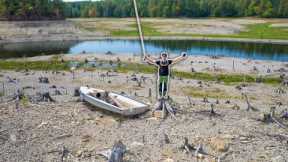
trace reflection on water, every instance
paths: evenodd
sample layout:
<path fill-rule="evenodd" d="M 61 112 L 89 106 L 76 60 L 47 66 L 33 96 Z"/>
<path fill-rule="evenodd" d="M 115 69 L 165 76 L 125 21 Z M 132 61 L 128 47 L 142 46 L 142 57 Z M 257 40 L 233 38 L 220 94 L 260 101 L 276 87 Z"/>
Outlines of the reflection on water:
<path fill-rule="evenodd" d="M 0 58 L 5 58 L 24 57 L 29 57 L 46 55 L 57 54 L 63 54 L 68 53 L 69 49 L 75 45 L 77 44 L 77 43 L 69 41 L 64 41 L 66 42 L 60 41 L 55 41 L 51 42 L 47 41 L 48 42 L 34 42 L 18 43 L 14 43 L 0 44 Z"/>
<path fill-rule="evenodd" d="M 157 54 L 164 50 L 173 53 L 179 53 L 183 51 L 187 52 L 191 55 L 216 55 L 233 57 L 254 59 L 267 60 L 288 61 L 288 45 L 259 44 L 254 43 L 210 42 L 201 41 L 181 40 L 151 40 L 145 42 L 148 53 L 153 54 Z M 22 43 L 8 44 L 0 45 L 0 58 L 31 56 L 55 54 L 66 53 L 70 54 L 91 53 L 105 53 L 109 51 L 113 53 L 120 54 L 140 54 L 140 46 L 139 41 L 133 40 L 96 40 L 98 41 L 68 42 L 60 42 L 28 43 Z"/>

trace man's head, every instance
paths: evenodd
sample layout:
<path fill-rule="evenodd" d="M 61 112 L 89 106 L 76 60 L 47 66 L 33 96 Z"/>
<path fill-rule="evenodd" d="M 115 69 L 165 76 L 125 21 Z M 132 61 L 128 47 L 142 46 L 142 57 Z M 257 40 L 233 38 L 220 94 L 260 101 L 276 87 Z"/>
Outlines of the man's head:
<path fill-rule="evenodd" d="M 161 52 L 160 57 L 162 60 L 167 60 L 168 56 L 168 53 L 166 52 Z"/>

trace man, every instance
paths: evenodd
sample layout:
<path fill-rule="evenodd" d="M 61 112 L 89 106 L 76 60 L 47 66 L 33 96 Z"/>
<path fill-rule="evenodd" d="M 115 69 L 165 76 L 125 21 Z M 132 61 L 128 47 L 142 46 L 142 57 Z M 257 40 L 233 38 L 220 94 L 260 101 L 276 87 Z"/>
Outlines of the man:
<path fill-rule="evenodd" d="M 187 58 L 187 54 L 183 52 L 180 56 L 173 59 L 169 59 L 168 57 L 168 53 L 166 52 L 162 52 L 160 55 L 160 59 L 156 59 L 150 56 L 145 56 L 144 61 L 145 61 L 151 64 L 158 66 L 158 78 L 159 92 L 159 96 L 162 98 L 166 96 L 167 94 L 168 84 L 170 73 L 170 66 L 180 62 L 181 61 L 185 60 Z"/>

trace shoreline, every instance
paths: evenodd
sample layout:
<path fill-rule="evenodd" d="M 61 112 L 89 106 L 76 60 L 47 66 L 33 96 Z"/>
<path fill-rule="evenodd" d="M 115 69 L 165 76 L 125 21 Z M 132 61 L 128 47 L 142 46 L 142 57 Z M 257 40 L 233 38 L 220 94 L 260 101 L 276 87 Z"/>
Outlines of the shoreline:
<path fill-rule="evenodd" d="M 223 38 L 203 37 L 198 37 L 178 36 L 147 36 L 143 38 L 145 39 L 143 40 L 187 40 L 196 41 L 217 42 L 226 42 L 245 43 L 266 44 L 267 44 L 288 45 L 288 40 L 270 39 L 260 39 L 240 38 Z M 42 38 L 13 38 L 8 40 L 2 39 L 0 39 L 0 44 L 19 43 L 39 42 L 66 41 L 73 41 L 77 42 L 82 41 L 105 40 L 139 40 L 139 37 L 129 36 L 125 37 L 107 36 L 95 36 L 91 37 L 85 36 L 79 36 L 75 35 L 75 38 L 74 38 L 70 36 L 68 38 L 58 37 L 54 37 L 48 38 L 50 37 Z"/>
<path fill-rule="evenodd" d="M 284 62 L 269 60 L 253 60 L 242 58 L 224 57 L 220 57 L 214 58 L 209 56 L 205 56 L 201 55 L 202 56 L 192 56 L 188 57 L 186 61 L 182 63 L 178 64 L 173 67 L 177 70 L 184 72 L 192 72 L 192 68 L 194 72 L 215 73 L 240 74 L 266 75 L 270 75 L 281 74 L 281 72 L 287 74 L 288 70 L 288 61 Z M 37 56 L 33 57 L 25 58 L 25 61 L 48 61 L 52 59 L 56 56 L 65 60 L 66 61 L 78 61 L 83 62 L 86 60 L 92 61 L 96 59 L 102 61 L 110 61 L 117 62 L 117 60 L 121 60 L 122 62 L 133 63 L 138 63 L 143 64 L 140 57 L 129 53 L 123 54 L 118 54 L 108 55 L 104 53 L 89 53 L 85 54 L 73 54 L 69 55 L 65 54 L 44 56 Z M 12 58 L 10 59 L 3 59 L 6 61 L 23 61 L 23 58 Z M 172 58 L 177 56 L 180 54 L 171 53 L 170 56 Z"/>

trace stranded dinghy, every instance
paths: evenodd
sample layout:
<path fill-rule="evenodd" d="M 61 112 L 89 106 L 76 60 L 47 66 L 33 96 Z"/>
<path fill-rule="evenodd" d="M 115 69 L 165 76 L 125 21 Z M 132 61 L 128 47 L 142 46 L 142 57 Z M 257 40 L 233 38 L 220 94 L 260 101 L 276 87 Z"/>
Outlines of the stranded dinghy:
<path fill-rule="evenodd" d="M 81 101 L 85 101 L 99 108 L 106 110 L 123 115 L 124 116 L 132 116 L 137 115 L 143 113 L 147 111 L 149 106 L 145 104 L 125 96 L 116 93 L 110 92 L 106 92 L 108 91 L 93 88 L 85 87 L 80 87 L 80 95 Z"/>

